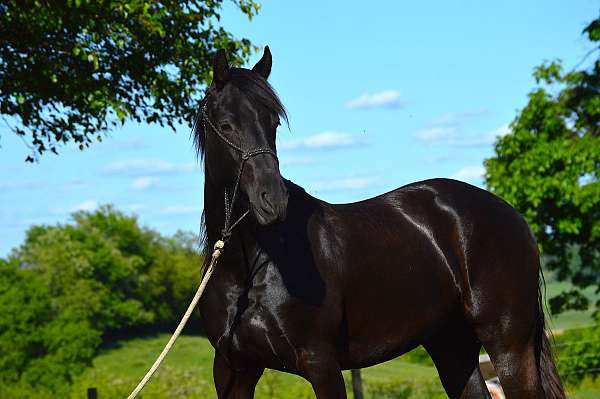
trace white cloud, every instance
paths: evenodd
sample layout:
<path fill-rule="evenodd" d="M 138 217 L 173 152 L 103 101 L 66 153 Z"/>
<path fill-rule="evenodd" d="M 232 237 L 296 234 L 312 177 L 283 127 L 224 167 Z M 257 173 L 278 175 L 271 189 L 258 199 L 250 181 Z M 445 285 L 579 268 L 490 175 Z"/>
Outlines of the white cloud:
<path fill-rule="evenodd" d="M 452 175 L 450 177 L 454 179 L 463 181 L 468 182 L 476 182 L 480 181 L 483 177 L 485 172 L 485 168 L 479 164 L 474 166 L 470 166 L 464 167 L 460 169 Z"/>
<path fill-rule="evenodd" d="M 23 180 L 25 181 L 8 181 L 0 182 L 0 190 L 33 190 L 44 187 L 44 184 L 39 181 L 29 181 Z"/>
<path fill-rule="evenodd" d="M 111 175 L 140 175 L 187 173 L 200 169 L 194 162 L 179 164 L 163 160 L 151 159 L 131 159 L 127 160 L 115 161 L 108 164 L 104 169 L 104 173 Z"/>
<path fill-rule="evenodd" d="M 144 149 L 148 147 L 147 143 L 141 138 L 119 138 L 107 137 L 96 147 L 102 151 L 139 151 Z"/>
<path fill-rule="evenodd" d="M 146 143 L 140 138 L 134 138 L 132 139 L 113 139 L 108 142 L 109 145 L 116 149 L 121 150 L 139 150 L 143 149 L 147 147 Z"/>
<path fill-rule="evenodd" d="M 452 112 L 444 114 L 432 121 L 431 125 L 442 126 L 458 126 L 463 124 L 469 120 L 472 119 L 489 114 L 489 110 L 483 108 L 481 109 L 468 110 L 463 112 Z"/>
<path fill-rule="evenodd" d="M 7 190 L 30 191 L 42 189 L 49 187 L 50 182 L 46 181 L 20 180 L 18 181 L 0 181 L 0 190 Z M 65 182 L 58 186 L 53 184 L 51 188 L 55 188 L 65 190 L 73 190 L 83 188 L 88 184 L 84 180 L 80 179 L 74 179 Z M 8 172 L 7 176 L 11 176 Z"/>
<path fill-rule="evenodd" d="M 87 184 L 84 180 L 80 179 L 74 179 L 65 183 L 63 187 L 66 190 L 74 190 L 82 188 L 86 186 Z"/>
<path fill-rule="evenodd" d="M 489 133 L 495 138 L 504 136 L 512 132 L 511 131 L 509 124 L 506 124 L 496 129 Z"/>
<path fill-rule="evenodd" d="M 97 208 L 99 204 L 96 200 L 90 199 L 92 200 L 87 200 L 75 205 L 70 208 L 69 212 L 86 211 L 92 211 Z"/>
<path fill-rule="evenodd" d="M 315 163 L 316 161 L 312 158 L 307 158 L 309 157 L 305 158 L 288 158 L 281 160 L 281 165 L 284 166 L 297 166 L 311 165 Z"/>
<path fill-rule="evenodd" d="M 453 116 L 440 117 L 439 119 L 428 127 L 419 130 L 415 133 L 415 137 L 419 140 L 429 144 L 438 144 L 469 147 L 470 146 L 483 146 L 495 144 L 496 139 L 511 132 L 508 123 L 498 128 L 483 134 L 476 135 L 460 133 L 463 127 L 462 122 L 457 122 L 461 120 Z M 473 112 L 469 114 L 465 113 L 461 114 L 446 114 L 449 115 L 480 115 Z"/>
<path fill-rule="evenodd" d="M 456 139 L 456 128 L 452 127 L 442 126 L 434 126 L 418 130 L 415 135 L 418 139 L 430 143 L 442 143 L 452 141 Z"/>
<path fill-rule="evenodd" d="M 354 134 L 331 131 L 326 131 L 308 137 L 303 139 L 292 140 L 284 142 L 278 148 L 291 150 L 296 149 L 333 149 L 356 146 L 366 143 L 366 140 L 358 135 Z"/>
<path fill-rule="evenodd" d="M 350 101 L 346 104 L 347 108 L 354 109 L 390 108 L 401 108 L 405 106 L 406 102 L 401 97 L 400 93 L 395 90 L 387 90 L 371 94 L 364 94 Z"/>
<path fill-rule="evenodd" d="M 322 192 L 331 191 L 350 190 L 363 189 L 371 186 L 381 179 L 377 176 L 358 176 L 356 177 L 351 177 L 327 180 L 320 180 L 315 182 L 311 185 L 313 190 Z"/>
<path fill-rule="evenodd" d="M 506 135 L 511 132 L 509 125 L 505 124 L 500 127 L 480 136 L 476 137 L 467 137 L 461 140 L 457 141 L 457 145 L 469 146 L 490 145 L 494 144 L 498 138 Z"/>
<path fill-rule="evenodd" d="M 138 190 L 144 190 L 149 188 L 156 187 L 159 183 L 161 178 L 149 176 L 145 176 L 136 179 L 132 182 L 131 187 L 132 188 Z"/>
<path fill-rule="evenodd" d="M 450 159 L 451 158 L 447 155 L 437 155 L 435 156 L 430 156 L 425 158 L 424 161 L 425 162 L 429 164 L 432 164 L 444 162 Z"/>
<path fill-rule="evenodd" d="M 126 206 L 125 209 L 130 212 L 137 212 L 142 210 L 146 208 L 145 204 L 141 203 L 133 203 Z"/>
<path fill-rule="evenodd" d="M 182 215 L 197 214 L 199 217 L 202 211 L 200 206 L 195 205 L 179 204 L 165 207 L 159 212 L 167 215 Z"/>

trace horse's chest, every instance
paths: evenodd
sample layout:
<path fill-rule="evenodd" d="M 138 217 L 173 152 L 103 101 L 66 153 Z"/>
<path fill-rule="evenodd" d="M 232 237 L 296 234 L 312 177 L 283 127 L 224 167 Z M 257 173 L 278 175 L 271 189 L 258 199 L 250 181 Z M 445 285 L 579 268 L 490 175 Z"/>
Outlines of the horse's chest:
<path fill-rule="evenodd" d="M 232 350 L 239 353 L 242 357 L 250 356 L 261 363 L 266 367 L 291 371 L 297 369 L 297 352 L 301 343 L 296 334 L 292 333 L 284 320 L 270 309 L 259 306 L 255 306 L 247 309 L 241 319 L 239 327 L 233 333 Z"/>
<path fill-rule="evenodd" d="M 279 282 L 276 276 L 267 276 L 262 279 L 257 279 L 249 289 L 239 291 L 237 299 L 233 295 L 223 299 L 228 302 L 223 307 L 227 311 L 220 323 L 221 327 L 215 345 L 220 353 L 226 355 L 231 363 L 243 363 L 250 360 L 271 368 L 292 371 L 296 370 L 297 360 L 297 349 L 302 346 L 303 339 L 297 328 L 293 326 L 293 321 L 290 317 L 290 312 L 296 312 L 295 317 L 301 317 L 299 313 L 307 313 L 299 308 L 297 302 Z"/>

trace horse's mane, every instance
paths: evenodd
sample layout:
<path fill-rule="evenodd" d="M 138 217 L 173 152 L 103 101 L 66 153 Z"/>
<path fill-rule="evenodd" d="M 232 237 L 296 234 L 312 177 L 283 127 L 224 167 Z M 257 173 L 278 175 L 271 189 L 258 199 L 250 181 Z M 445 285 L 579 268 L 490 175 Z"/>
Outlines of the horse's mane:
<path fill-rule="evenodd" d="M 260 104 L 275 113 L 289 124 L 287 113 L 277 94 L 270 84 L 259 74 L 253 71 L 242 68 L 231 68 L 229 81 L 248 96 L 251 102 Z M 206 136 L 205 125 L 203 117 L 202 109 L 209 100 L 211 92 L 216 89 L 210 86 L 200 104 L 193 122 L 192 131 L 194 143 L 198 157 L 202 159 L 204 157 Z M 212 249 L 208 240 L 206 225 L 205 209 L 203 209 L 201 220 L 200 237 L 200 244 L 204 261 L 204 266 L 203 275 L 210 260 Z"/>
<path fill-rule="evenodd" d="M 260 104 L 275 113 L 282 118 L 288 123 L 288 118 L 287 113 L 277 94 L 270 84 L 259 74 L 253 71 L 242 68 L 231 68 L 229 81 L 248 96 L 251 102 Z M 205 131 L 205 124 L 203 120 L 202 109 L 210 97 L 210 93 L 215 89 L 211 87 L 207 90 L 207 94 L 201 102 L 193 122 L 192 133 L 196 150 L 199 157 L 203 158 L 205 147 L 206 132 Z"/>

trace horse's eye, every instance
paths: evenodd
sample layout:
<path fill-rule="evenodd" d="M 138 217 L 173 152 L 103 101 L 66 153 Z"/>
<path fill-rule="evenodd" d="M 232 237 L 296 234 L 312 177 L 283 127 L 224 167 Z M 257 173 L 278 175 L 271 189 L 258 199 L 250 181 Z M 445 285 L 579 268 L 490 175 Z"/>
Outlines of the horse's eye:
<path fill-rule="evenodd" d="M 221 131 L 226 132 L 232 131 L 232 128 L 230 124 L 228 123 L 222 123 L 220 126 Z"/>

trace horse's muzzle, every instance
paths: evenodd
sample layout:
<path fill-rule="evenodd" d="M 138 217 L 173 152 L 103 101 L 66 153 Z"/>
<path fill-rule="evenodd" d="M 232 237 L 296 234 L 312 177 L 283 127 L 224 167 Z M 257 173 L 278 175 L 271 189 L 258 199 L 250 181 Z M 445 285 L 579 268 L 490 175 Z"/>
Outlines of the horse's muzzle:
<path fill-rule="evenodd" d="M 264 190 L 260 192 L 255 201 L 251 201 L 255 217 L 259 224 L 263 226 L 267 226 L 285 220 L 287 213 L 287 207 L 289 194 L 282 181 L 278 186 L 271 190 Z"/>

